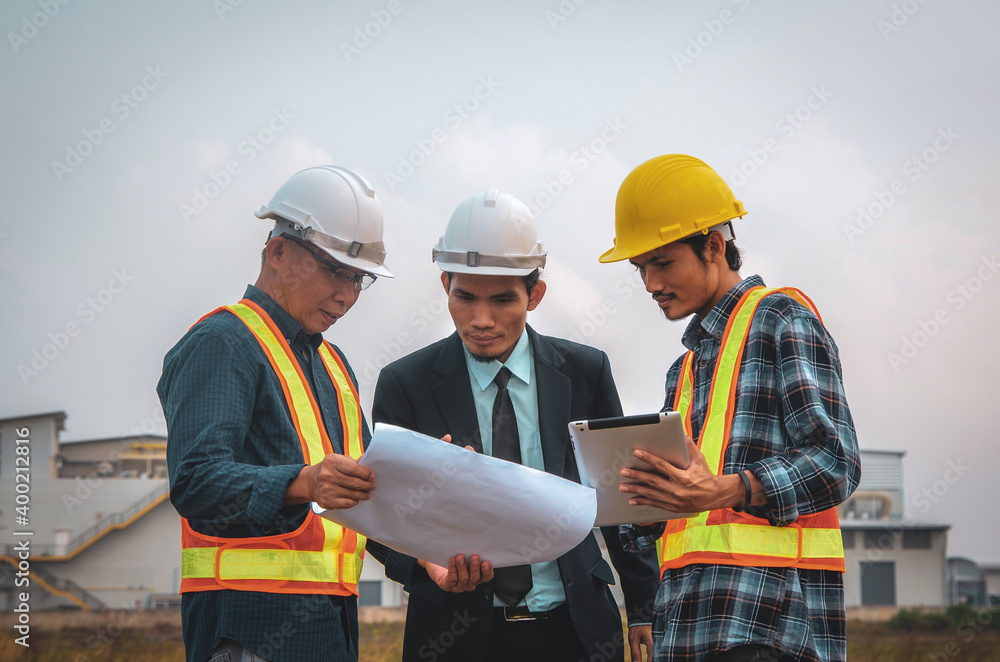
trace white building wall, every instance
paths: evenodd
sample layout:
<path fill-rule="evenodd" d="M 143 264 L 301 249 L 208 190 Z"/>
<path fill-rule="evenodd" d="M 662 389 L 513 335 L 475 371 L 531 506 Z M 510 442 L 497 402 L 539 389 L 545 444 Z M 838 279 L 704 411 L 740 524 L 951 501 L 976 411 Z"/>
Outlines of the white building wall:
<path fill-rule="evenodd" d="M 66 415 L 60 413 L 6 420 L 0 422 L 0 478 L 12 481 L 15 474 L 16 440 L 21 437 L 19 430 L 27 427 L 30 451 L 30 472 L 32 481 L 53 476 L 55 457 L 58 451 L 58 433 Z"/>
<path fill-rule="evenodd" d="M 404 592 L 401 585 L 385 577 L 384 566 L 369 553 L 365 554 L 360 581 L 376 581 L 381 583 L 381 607 L 398 607 L 404 605 Z"/>
<path fill-rule="evenodd" d="M 986 579 L 987 597 L 994 596 L 1000 597 L 1000 567 L 993 567 L 991 566 L 983 569 Z"/>
<path fill-rule="evenodd" d="M 141 608 L 146 608 L 148 596 L 153 593 L 176 593 L 179 588 L 181 554 L 180 545 L 180 518 L 170 503 L 165 501 L 125 529 L 110 532 L 69 561 L 46 564 L 53 573 L 74 581 L 103 601 L 110 609 L 134 608 L 137 600 Z"/>
<path fill-rule="evenodd" d="M 855 529 L 856 541 L 854 549 L 845 549 L 845 600 L 848 607 L 862 605 L 861 578 L 861 563 L 866 562 L 893 562 L 895 569 L 896 606 L 905 607 L 928 606 L 947 606 L 947 578 L 946 535 L 945 531 L 932 531 L 930 549 L 903 549 L 901 535 L 880 536 L 881 545 L 874 549 L 865 549 L 863 530 Z M 888 540 L 893 543 L 889 549 Z"/>

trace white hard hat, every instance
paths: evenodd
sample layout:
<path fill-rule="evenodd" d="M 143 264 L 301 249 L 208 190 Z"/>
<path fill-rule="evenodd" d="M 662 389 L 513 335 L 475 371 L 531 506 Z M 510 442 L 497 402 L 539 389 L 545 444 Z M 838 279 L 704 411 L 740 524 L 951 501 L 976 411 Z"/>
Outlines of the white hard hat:
<path fill-rule="evenodd" d="M 350 169 L 337 166 L 318 166 L 305 169 L 291 176 L 278 190 L 267 205 L 263 206 L 254 214 L 260 219 L 275 219 L 276 224 L 270 236 L 274 237 L 286 234 L 314 244 L 338 262 L 350 267 L 379 276 L 394 277 L 384 265 L 383 223 L 381 207 L 374 190 L 365 178 Z"/>
<path fill-rule="evenodd" d="M 498 189 L 491 189 L 487 192 L 475 195 L 462 202 L 453 213 L 444 234 L 432 252 L 432 258 L 445 272 L 488 275 L 523 276 L 545 266 L 546 256 L 530 211 L 525 203 Z"/>

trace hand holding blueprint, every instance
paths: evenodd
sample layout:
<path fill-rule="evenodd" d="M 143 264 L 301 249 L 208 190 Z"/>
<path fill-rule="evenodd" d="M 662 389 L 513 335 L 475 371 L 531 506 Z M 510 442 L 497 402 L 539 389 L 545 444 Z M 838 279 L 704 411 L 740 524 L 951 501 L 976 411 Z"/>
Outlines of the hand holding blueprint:
<path fill-rule="evenodd" d="M 325 510 L 313 503 L 314 512 L 408 555 L 444 566 L 456 554 L 477 555 L 498 567 L 554 560 L 580 543 L 592 529 L 597 513 L 596 491 L 553 475 L 482 454 L 395 426 L 377 424 L 370 444 L 359 463 L 375 472 L 378 486 L 370 498 L 347 510 Z"/>

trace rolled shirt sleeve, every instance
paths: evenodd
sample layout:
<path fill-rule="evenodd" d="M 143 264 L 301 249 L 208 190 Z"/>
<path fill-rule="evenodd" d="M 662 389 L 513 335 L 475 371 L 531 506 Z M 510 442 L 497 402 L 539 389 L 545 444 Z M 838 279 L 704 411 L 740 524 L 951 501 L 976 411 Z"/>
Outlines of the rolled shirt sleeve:
<path fill-rule="evenodd" d="M 759 460 L 748 467 L 763 485 L 769 503 L 762 511 L 773 525 L 786 525 L 796 521 L 799 515 L 816 513 L 836 506 L 849 496 L 858 485 L 860 474 L 858 442 L 843 387 L 837 350 L 833 340 L 814 316 L 797 315 L 780 321 L 776 327 L 777 370 L 776 374 L 787 447 L 779 454 Z"/>

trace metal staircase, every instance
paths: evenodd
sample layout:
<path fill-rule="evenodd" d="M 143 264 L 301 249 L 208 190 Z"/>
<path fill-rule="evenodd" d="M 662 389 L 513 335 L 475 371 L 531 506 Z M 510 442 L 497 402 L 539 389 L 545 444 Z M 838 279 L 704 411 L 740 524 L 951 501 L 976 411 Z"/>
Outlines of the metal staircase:
<path fill-rule="evenodd" d="M 170 486 L 165 482 L 123 510 L 108 515 L 72 539 L 66 545 L 44 544 L 31 544 L 31 566 L 29 572 L 30 579 L 39 584 L 51 593 L 68 599 L 85 609 L 102 609 L 106 606 L 104 602 L 72 580 L 58 577 L 48 570 L 42 567 L 43 563 L 68 561 L 112 531 L 126 528 L 168 498 Z M 7 562 L 15 571 L 18 567 L 19 560 L 13 545 L 7 544 L 0 548 L 0 562 Z"/>
<path fill-rule="evenodd" d="M 67 561 L 112 531 L 125 528 L 167 499 L 169 495 L 169 485 L 166 481 L 124 510 L 107 515 L 64 545 L 44 544 L 31 546 L 36 560 L 51 561 Z"/>

